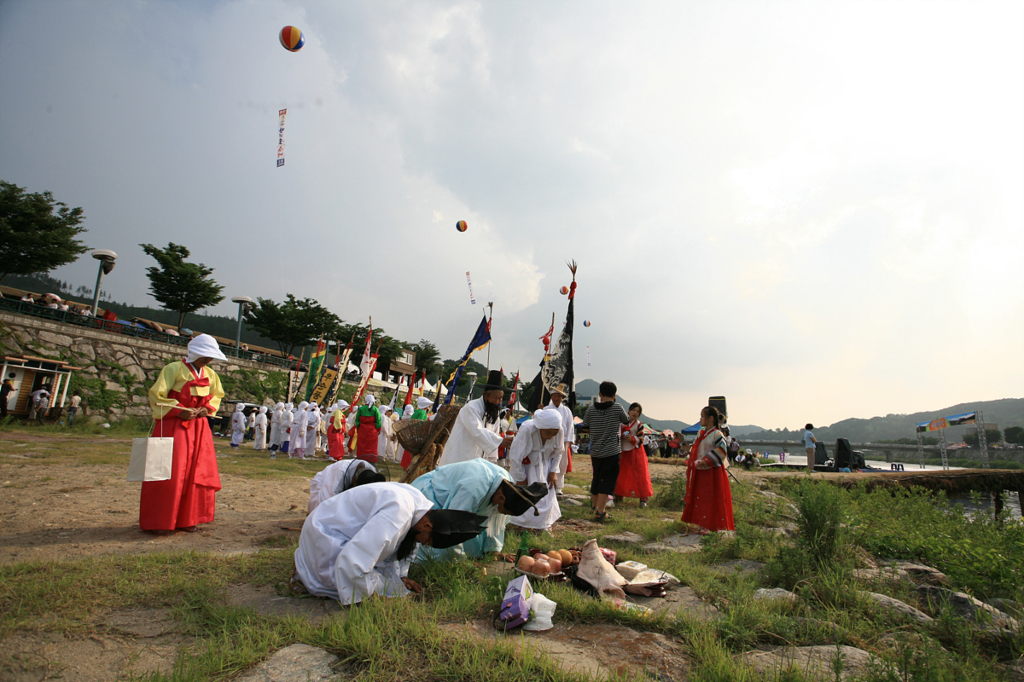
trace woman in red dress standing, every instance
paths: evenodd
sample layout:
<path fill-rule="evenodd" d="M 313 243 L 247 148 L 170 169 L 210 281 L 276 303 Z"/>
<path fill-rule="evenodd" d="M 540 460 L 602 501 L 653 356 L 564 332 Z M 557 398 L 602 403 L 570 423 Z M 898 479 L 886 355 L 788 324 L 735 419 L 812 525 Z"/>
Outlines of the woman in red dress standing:
<path fill-rule="evenodd" d="M 642 406 L 638 403 L 632 403 L 629 409 L 629 424 L 621 426 L 621 450 L 619 472 L 615 489 L 615 497 L 619 499 L 628 497 L 639 498 L 641 508 L 647 507 L 647 500 L 652 496 L 653 491 L 646 454 L 639 431 L 641 427 L 639 420 L 642 413 Z"/>
<path fill-rule="evenodd" d="M 720 429 L 722 416 L 716 407 L 707 406 L 701 412 L 700 422 L 702 429 L 691 448 L 687 463 L 687 484 L 681 521 L 699 526 L 702 533 L 735 529 L 733 516 L 731 492 L 726 467 L 727 457 L 726 440 Z"/>
<path fill-rule="evenodd" d="M 163 369 L 148 394 L 156 422 L 152 436 L 174 438 L 170 480 L 143 482 L 141 491 L 139 524 L 143 531 L 158 535 L 167 535 L 176 531 L 197 532 L 199 524 L 213 522 L 215 509 L 215 494 L 221 487 L 212 436 L 207 417 L 214 416 L 224 395 L 219 378 L 207 365 L 214 360 L 226 360 L 213 336 L 201 334 L 189 341 L 186 359 L 180 362 L 172 362 Z"/>
<path fill-rule="evenodd" d="M 344 411 L 350 407 L 349 403 L 342 399 L 337 402 L 333 411 L 329 419 L 329 423 L 327 431 L 328 445 L 328 450 L 331 458 L 339 461 L 345 456 L 345 437 L 347 433 L 347 419 Z"/>

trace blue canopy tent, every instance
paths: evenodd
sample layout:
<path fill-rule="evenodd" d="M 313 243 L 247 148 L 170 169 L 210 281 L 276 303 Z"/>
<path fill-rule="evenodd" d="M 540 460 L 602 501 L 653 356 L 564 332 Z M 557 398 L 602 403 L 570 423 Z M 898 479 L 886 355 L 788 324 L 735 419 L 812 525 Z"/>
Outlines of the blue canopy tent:
<path fill-rule="evenodd" d="M 694 435 L 699 433 L 701 426 L 699 422 L 685 429 L 684 429 L 679 432 L 685 435 Z"/>

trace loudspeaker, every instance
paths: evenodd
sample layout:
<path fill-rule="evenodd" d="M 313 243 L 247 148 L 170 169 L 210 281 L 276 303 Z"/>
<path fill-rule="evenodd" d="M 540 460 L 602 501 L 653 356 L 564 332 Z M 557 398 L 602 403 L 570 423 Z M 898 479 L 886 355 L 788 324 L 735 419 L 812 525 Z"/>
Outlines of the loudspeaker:
<path fill-rule="evenodd" d="M 726 404 L 726 398 L 723 396 L 711 396 L 708 400 L 708 405 L 717 408 L 718 410 L 723 416 L 726 423 L 728 422 L 728 414 Z"/>
<path fill-rule="evenodd" d="M 837 439 L 836 448 L 835 465 L 837 469 L 846 468 L 852 468 L 851 465 L 853 462 L 853 451 L 848 439 L 842 438 Z"/>

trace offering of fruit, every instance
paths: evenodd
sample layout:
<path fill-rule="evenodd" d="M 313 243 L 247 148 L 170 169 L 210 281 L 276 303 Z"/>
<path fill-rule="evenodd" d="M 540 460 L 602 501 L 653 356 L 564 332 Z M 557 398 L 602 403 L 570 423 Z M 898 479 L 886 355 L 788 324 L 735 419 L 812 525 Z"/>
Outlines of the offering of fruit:
<path fill-rule="evenodd" d="M 548 560 L 542 560 L 538 559 L 534 564 L 532 573 L 539 577 L 547 577 L 551 572 L 551 566 Z"/>
<path fill-rule="evenodd" d="M 552 573 L 557 573 L 561 571 L 562 565 L 558 552 L 552 552 L 548 555 Z"/>
<path fill-rule="evenodd" d="M 523 555 L 519 560 L 517 566 L 518 569 L 525 572 L 532 572 L 535 562 L 533 558 L 529 556 Z"/>
<path fill-rule="evenodd" d="M 571 552 L 565 549 L 560 549 L 562 550 L 558 550 L 563 567 L 568 566 L 573 564 L 573 558 Z"/>

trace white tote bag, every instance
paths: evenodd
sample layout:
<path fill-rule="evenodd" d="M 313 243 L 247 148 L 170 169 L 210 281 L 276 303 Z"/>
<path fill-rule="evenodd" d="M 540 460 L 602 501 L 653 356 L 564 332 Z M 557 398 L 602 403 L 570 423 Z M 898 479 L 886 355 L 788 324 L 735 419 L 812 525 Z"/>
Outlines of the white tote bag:
<path fill-rule="evenodd" d="M 163 481 L 171 479 L 174 439 L 170 437 L 151 437 L 147 438 L 134 438 L 132 442 L 132 449 L 127 478 L 128 482 Z"/>

